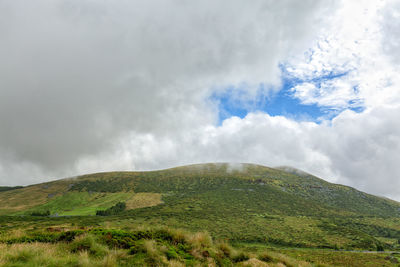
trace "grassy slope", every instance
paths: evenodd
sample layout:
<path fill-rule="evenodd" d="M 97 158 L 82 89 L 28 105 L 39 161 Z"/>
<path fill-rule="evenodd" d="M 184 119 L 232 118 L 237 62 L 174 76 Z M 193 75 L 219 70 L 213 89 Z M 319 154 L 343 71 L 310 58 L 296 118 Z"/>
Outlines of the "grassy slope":
<path fill-rule="evenodd" d="M 36 209 L 34 210 L 43 211 L 49 210 L 52 215 L 56 213 L 61 216 L 70 215 L 94 215 L 96 212 L 96 210 L 105 209 L 116 204 L 117 202 L 121 201 L 125 201 L 130 198 L 132 194 L 123 192 L 124 193 L 100 193 L 78 192 L 69 192 L 64 195 L 57 197 L 49 202 L 34 208 Z"/>
<path fill-rule="evenodd" d="M 29 186 L 19 189 L 11 190 L 3 192 L 0 192 L 0 214 L 8 214 L 21 211 L 26 210 L 31 208 L 45 203 L 53 197 L 60 195 L 62 192 L 66 192 L 68 189 L 68 184 L 71 183 L 67 180 L 58 180 L 58 181 Z"/>
<path fill-rule="evenodd" d="M 67 215 L 79 215 L 92 214 L 97 208 L 106 208 L 122 200 L 127 200 L 129 194 L 150 194 L 149 205 L 137 205 L 140 209 L 130 210 L 117 217 L 91 219 L 82 217 L 76 219 L 77 223 L 89 225 L 97 224 L 118 227 L 134 228 L 140 225 L 165 225 L 198 231 L 207 230 L 215 237 L 241 242 L 258 242 L 278 246 L 359 248 L 368 249 L 376 249 L 377 245 L 383 245 L 391 249 L 397 246 L 400 236 L 399 203 L 360 192 L 352 188 L 328 183 L 316 177 L 305 174 L 297 174 L 256 165 L 246 165 L 233 166 L 225 164 L 205 164 L 188 166 L 153 172 L 119 172 L 85 175 L 73 180 L 62 180 L 0 193 L 0 203 L 4 213 L 11 211 L 21 213 L 37 210 L 49 209 L 53 213 L 57 212 Z M 63 218 L 57 218 L 53 222 L 64 223 Z M 41 223 L 46 224 L 50 219 L 40 219 Z M 164 205 L 155 205 L 160 203 L 160 193 Z M 36 200 L 29 204 L 25 199 Z M 134 208 L 137 201 L 130 201 Z"/>

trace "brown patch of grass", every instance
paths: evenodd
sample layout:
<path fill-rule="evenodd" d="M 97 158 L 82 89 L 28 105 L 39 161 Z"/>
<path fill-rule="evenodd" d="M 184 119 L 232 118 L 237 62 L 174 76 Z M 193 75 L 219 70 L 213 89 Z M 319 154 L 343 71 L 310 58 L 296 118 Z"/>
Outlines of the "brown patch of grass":
<path fill-rule="evenodd" d="M 102 266 L 106 267 L 110 267 L 117 266 L 117 262 L 118 260 L 121 256 L 123 252 L 115 250 L 112 250 L 104 257 L 101 263 Z"/>
<path fill-rule="evenodd" d="M 68 185 L 72 183 L 70 180 L 62 180 L 54 182 L 40 184 L 3 192 L 0 192 L 0 214 L 6 214 L 6 213 L 22 211 L 33 207 L 39 205 L 46 203 L 50 199 L 49 194 L 53 198 L 67 191 Z"/>
<path fill-rule="evenodd" d="M 127 256 L 126 251 L 120 250 L 107 250 L 105 255 L 100 257 L 92 254 L 90 249 L 86 249 L 78 251 L 75 253 L 70 251 L 68 244 L 32 243 L 24 243 L 22 244 L 14 244 L 12 245 L 0 244 L 0 266 L 83 266 L 91 267 L 95 266 L 104 267 L 118 266 L 118 261 L 122 259 L 126 260 Z"/>
<path fill-rule="evenodd" d="M 12 229 L 14 230 L 10 230 L 5 234 L 3 234 L 0 236 L 0 240 L 12 238 L 18 238 L 22 237 L 26 235 L 26 231 L 22 229 Z"/>
<path fill-rule="evenodd" d="M 278 253 L 271 251 L 265 250 L 267 251 L 263 251 L 258 257 L 258 260 L 267 263 L 267 266 L 278 266 L 297 267 L 309 267 L 314 266 L 308 262 L 296 259 L 283 254 Z"/>
<path fill-rule="evenodd" d="M 161 253 L 157 248 L 156 243 L 154 240 L 145 240 L 143 246 L 144 250 L 146 251 L 147 257 L 147 263 L 152 266 L 157 266 L 166 265 L 167 261 L 168 262 L 167 258 L 163 255 Z"/>
<path fill-rule="evenodd" d="M 388 266 L 398 266 L 398 263 L 392 263 L 388 254 L 376 253 L 345 252 L 345 251 L 318 250 L 312 249 L 285 249 L 283 250 L 279 250 L 279 253 L 283 253 L 295 259 L 305 261 L 312 262 L 318 266 L 347 266 L 351 267 L 366 266 Z"/>
<path fill-rule="evenodd" d="M 181 262 L 174 260 L 172 260 L 168 262 L 168 267 L 185 267 L 185 264 Z"/>
<path fill-rule="evenodd" d="M 131 198 L 126 201 L 126 208 L 127 210 L 141 208 L 155 206 L 160 204 L 163 203 L 161 199 L 161 194 L 157 193 L 135 193 Z"/>
<path fill-rule="evenodd" d="M 238 264 L 239 266 L 248 267 L 266 267 L 270 266 L 266 263 L 257 259 L 253 258 L 252 258 L 248 260 L 240 263 Z"/>
<path fill-rule="evenodd" d="M 6 262 L 6 261 L 3 256 L 3 251 L 4 253 L 7 249 L 7 245 L 3 244 L 0 244 L 0 266 L 3 266 Z"/>
<path fill-rule="evenodd" d="M 195 248 L 200 249 L 204 248 L 211 247 L 213 242 L 211 236 L 206 232 L 197 232 L 197 233 L 190 235 L 187 238 L 188 243 L 189 243 Z"/>
<path fill-rule="evenodd" d="M 33 243 L 31 244 L 14 244 L 9 246 L 5 246 L 4 248 L 0 250 L 0 262 L 20 264 L 23 263 L 30 263 L 33 261 L 39 262 L 43 262 L 47 259 L 54 258 L 57 253 L 56 245 L 47 244 Z"/>

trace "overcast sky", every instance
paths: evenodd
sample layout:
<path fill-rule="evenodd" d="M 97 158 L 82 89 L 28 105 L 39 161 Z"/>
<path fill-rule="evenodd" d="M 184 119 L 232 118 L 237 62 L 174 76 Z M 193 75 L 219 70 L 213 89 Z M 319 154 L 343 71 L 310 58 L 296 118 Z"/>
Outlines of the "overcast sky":
<path fill-rule="evenodd" d="M 289 165 L 317 175 L 331 182 L 346 184 L 367 192 L 400 200 L 400 1 L 328 1 L 306 0 L 252 1 L 212 0 L 206 1 L 166 0 L 155 1 L 57 0 L 0 0 L 0 185 L 24 185 L 92 172 L 118 170 L 152 170 L 193 163 L 212 162 L 246 162 L 274 166 Z"/>

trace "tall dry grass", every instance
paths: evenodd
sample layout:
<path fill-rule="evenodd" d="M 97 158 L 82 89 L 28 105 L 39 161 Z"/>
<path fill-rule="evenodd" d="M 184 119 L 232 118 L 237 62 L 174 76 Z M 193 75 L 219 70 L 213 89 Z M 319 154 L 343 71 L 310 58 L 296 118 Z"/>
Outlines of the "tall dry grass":
<path fill-rule="evenodd" d="M 236 266 L 307 267 L 313 266 L 305 261 L 299 261 L 284 255 L 270 251 L 265 251 L 259 254 L 246 252 L 238 248 L 234 248 L 225 242 L 214 242 L 208 232 L 190 233 L 183 230 L 163 229 L 169 233 L 163 235 L 165 239 L 156 238 L 152 240 L 142 239 L 137 240 L 130 249 L 125 249 L 108 247 L 102 238 L 89 232 L 76 237 L 72 242 L 44 243 L 23 243 L 8 245 L 0 243 L 0 265 L 17 266 L 81 266 L 85 267 L 96 266 L 112 267 L 121 264 L 129 266 L 165 266 L 178 267 L 187 265 L 196 266 Z"/>

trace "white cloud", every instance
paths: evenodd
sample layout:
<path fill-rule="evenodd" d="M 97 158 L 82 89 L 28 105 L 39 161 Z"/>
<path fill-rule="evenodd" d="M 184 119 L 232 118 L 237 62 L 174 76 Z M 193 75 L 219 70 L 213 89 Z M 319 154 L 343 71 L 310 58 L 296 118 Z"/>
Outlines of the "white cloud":
<path fill-rule="evenodd" d="M 113 154 L 108 154 L 104 157 L 97 156 L 90 159 L 82 159 L 78 165 L 85 171 L 90 167 L 92 171 L 109 169 L 115 167 L 119 169 L 130 169 L 132 165 L 137 169 L 143 170 L 165 168 L 187 164 L 205 162 L 249 162 L 263 164 L 269 166 L 287 165 L 301 169 L 324 178 L 328 181 L 347 184 L 371 193 L 388 196 L 400 200 L 398 189 L 400 185 L 399 174 L 400 125 L 396 122 L 400 114 L 400 108 L 382 107 L 358 113 L 349 110 L 342 113 L 330 123 L 317 124 L 312 122 L 298 122 L 279 116 L 272 117 L 263 113 L 252 113 L 242 119 L 235 117 L 225 120 L 221 126 L 210 126 L 188 130 L 184 132 L 164 134 L 160 136 L 147 134 L 128 136 L 119 145 L 119 149 Z"/>
<path fill-rule="evenodd" d="M 281 117 L 274 117 L 261 113 L 249 114 L 246 118 L 242 119 L 235 117 L 225 120 L 221 126 L 207 126 L 178 133 L 171 133 L 167 135 L 157 136 L 148 134 L 127 136 L 126 141 L 120 143 L 121 151 L 128 153 L 122 156 L 118 152 L 110 158 L 117 158 L 125 163 L 125 168 L 134 165 L 138 169 L 148 169 L 163 168 L 186 164 L 201 162 L 240 162 L 245 161 L 263 164 L 267 162 L 271 165 L 287 164 L 299 166 L 300 162 L 302 167 L 312 165 L 318 166 L 322 162 L 326 162 L 326 158 L 310 148 L 307 132 L 311 131 L 318 125 L 307 122 L 300 123 Z M 92 160 L 94 170 L 107 160 L 96 158 L 97 162 Z M 82 164 L 86 169 L 88 158 Z"/>
<path fill-rule="evenodd" d="M 299 98 L 305 104 L 316 104 L 327 107 L 335 107 L 343 110 L 357 106 L 362 106 L 366 109 L 360 114 L 349 111 L 344 112 L 334 119 L 332 123 L 322 124 L 313 135 L 315 139 L 314 149 L 320 152 L 330 159 L 330 168 L 338 182 L 349 184 L 367 191 L 400 199 L 400 195 L 398 177 L 400 173 L 400 169 L 396 164 L 400 142 L 400 133 L 398 127 L 398 119 L 400 115 L 400 91 L 399 68 L 397 57 L 399 53 L 396 47 L 399 41 L 398 16 L 400 9 L 399 1 L 346 1 L 336 14 L 331 27 L 303 59 L 298 58 L 290 62 L 289 74 L 307 81 L 329 74 L 347 73 L 332 79 L 323 79 L 316 82 L 307 82 L 300 84 L 293 88 L 294 96 Z"/>
<path fill-rule="evenodd" d="M 338 10 L 326 32 L 322 34 L 316 43 L 304 57 L 298 57 L 288 62 L 288 70 L 289 74 L 301 80 L 318 85 L 313 88 L 308 87 L 306 96 L 301 85 L 294 88 L 295 94 L 305 103 L 315 103 L 321 106 L 335 107 L 340 109 L 358 106 L 372 107 L 393 102 L 393 97 L 398 97 L 390 85 L 397 76 L 398 68 L 391 63 L 390 58 L 385 56 L 381 45 L 386 43 L 389 35 L 390 43 L 394 43 L 397 35 L 392 32 L 386 33 L 382 30 L 382 13 L 386 14 L 388 9 L 391 10 L 390 14 L 394 13 L 391 7 L 386 6 L 384 1 L 346 1 Z M 393 16 L 384 17 L 383 25 L 393 22 Z M 396 31 L 395 29 L 385 27 L 385 29 Z"/>
<path fill-rule="evenodd" d="M 400 63 L 400 6 L 400 2 L 392 0 L 393 1 L 388 1 L 388 3 L 385 7 L 380 13 L 381 27 L 383 31 L 384 39 L 382 43 L 382 47 L 387 54 L 390 60 L 398 64 Z"/>
<path fill-rule="evenodd" d="M 90 170 L 90 162 L 86 170 L 81 159 L 100 157 L 115 150 L 114 146 L 125 136 L 161 136 L 165 133 L 173 135 L 194 128 L 200 129 L 205 125 L 213 125 L 218 118 L 214 107 L 210 107 L 206 100 L 213 89 L 246 81 L 249 85 L 264 82 L 272 84 L 279 83 L 279 62 L 289 55 L 305 49 L 332 5 L 313 0 L 299 2 L 293 1 L 254 1 L 250 6 L 241 1 L 213 1 L 189 2 L 173 0 L 161 1 L 88 1 L 42 0 L 34 2 L 0 0 L 0 95 L 0 162 L 4 163 L 12 159 L 14 164 L 25 162 L 33 165 L 47 175 L 62 175 L 75 172 L 74 164 L 80 161 L 78 171 Z M 16 178 L 6 169 L 0 177 L 1 183 L 8 184 L 18 181 L 32 182 L 41 176 Z M 152 162 L 153 149 L 137 148 L 148 154 L 147 160 Z"/>
<path fill-rule="evenodd" d="M 2 60 L 0 67 L 0 182 L 4 184 L 28 184 L 56 177 L 108 170 L 156 169 L 191 163 L 221 161 L 258 163 L 271 166 L 290 165 L 320 176 L 330 181 L 348 184 L 367 191 L 400 199 L 399 182 L 399 145 L 400 89 L 397 15 L 399 8 L 398 2 L 372 1 L 342 1 L 337 11 L 334 4 L 324 1 L 256 1 L 249 5 L 239 1 L 197 2 L 171 1 L 123 1 L 118 3 L 103 1 L 43 1 L 34 4 L 23 1 L 0 1 L 0 56 Z M 304 103 L 345 110 L 332 121 L 312 122 L 299 122 L 280 116 L 273 117 L 262 113 L 250 113 L 245 118 L 231 117 L 216 127 L 218 110 L 207 99 L 214 89 L 246 83 L 251 96 L 253 86 L 262 82 L 278 86 L 280 78 L 278 65 L 286 61 L 289 74 L 305 81 L 293 88 L 294 95 Z M 346 109 L 360 105 L 366 108 L 360 114 Z M 333 80 L 322 78 L 342 73 Z"/>
<path fill-rule="evenodd" d="M 377 107 L 359 114 L 349 111 L 345 112 L 333 120 L 332 127 L 322 128 L 316 140 L 316 149 L 320 150 L 331 159 L 332 168 L 337 174 L 339 181 L 376 194 L 385 195 L 400 199 L 399 190 L 400 183 L 398 176 L 400 172 L 400 168 L 397 163 L 399 159 L 400 139 L 400 126 L 396 122 L 400 114 L 400 107 L 395 108 L 385 107 Z"/>

